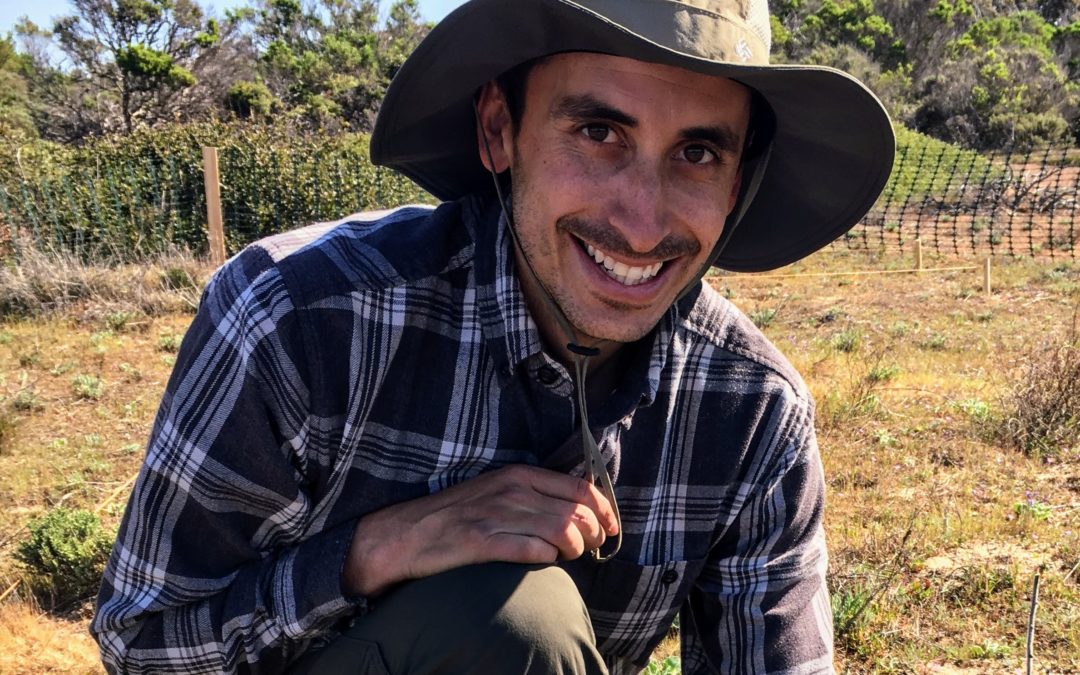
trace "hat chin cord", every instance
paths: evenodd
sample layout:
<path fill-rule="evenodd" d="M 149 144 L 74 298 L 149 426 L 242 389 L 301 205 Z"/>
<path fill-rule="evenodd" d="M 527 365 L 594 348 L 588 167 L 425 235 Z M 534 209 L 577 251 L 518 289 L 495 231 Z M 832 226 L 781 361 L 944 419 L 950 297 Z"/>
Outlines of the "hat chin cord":
<path fill-rule="evenodd" d="M 472 104 L 479 128 L 479 134 L 488 160 L 489 170 L 502 213 L 506 221 L 513 240 L 528 273 L 539 290 L 538 298 L 556 322 L 568 341 L 565 346 L 572 356 L 575 373 L 575 389 L 584 455 L 584 479 L 595 485 L 598 479 L 600 491 L 608 500 L 615 514 L 618 530 L 614 546 L 606 553 L 597 548 L 590 552 L 595 562 L 606 562 L 614 557 L 621 548 L 623 535 L 621 517 L 615 496 L 613 484 L 600 450 L 590 429 L 586 398 L 586 379 L 588 360 L 601 352 L 595 345 L 608 340 L 600 340 L 589 346 L 580 344 L 575 329 L 535 270 L 521 243 L 513 217 L 497 174 L 489 142 L 480 122 L 479 110 L 475 98 Z M 760 185 L 771 148 L 770 142 L 760 157 L 754 161 L 750 179 L 740 195 L 734 218 L 729 218 L 721 238 L 699 272 L 678 294 L 676 301 L 686 295 L 703 278 L 729 241 L 736 226 L 741 220 Z"/>

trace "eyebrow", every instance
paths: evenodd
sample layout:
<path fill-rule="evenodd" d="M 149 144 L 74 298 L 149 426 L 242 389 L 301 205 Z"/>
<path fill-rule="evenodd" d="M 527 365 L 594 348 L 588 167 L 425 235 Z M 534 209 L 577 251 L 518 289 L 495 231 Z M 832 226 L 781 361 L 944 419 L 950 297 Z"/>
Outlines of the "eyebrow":
<path fill-rule="evenodd" d="M 607 121 L 631 128 L 636 128 L 639 123 L 636 118 L 588 94 L 568 95 L 560 99 L 552 109 L 551 116 L 557 118 L 561 117 L 576 121 L 595 120 Z M 723 152 L 727 152 L 738 155 L 741 151 L 742 145 L 739 134 L 728 125 L 718 125 L 690 127 L 681 131 L 679 135 L 685 141 L 701 141 L 711 144 Z"/>
<path fill-rule="evenodd" d="M 584 94 L 582 95 L 569 95 L 561 98 L 553 108 L 551 112 L 551 117 L 561 117 L 576 120 L 604 120 L 635 129 L 638 125 L 637 119 L 607 104 L 591 95 Z"/>
<path fill-rule="evenodd" d="M 742 151 L 742 143 L 739 136 L 730 126 L 724 125 L 693 127 L 683 131 L 681 135 L 684 139 L 694 141 L 704 141 L 714 146 L 723 152 L 727 152 L 737 155 Z"/>

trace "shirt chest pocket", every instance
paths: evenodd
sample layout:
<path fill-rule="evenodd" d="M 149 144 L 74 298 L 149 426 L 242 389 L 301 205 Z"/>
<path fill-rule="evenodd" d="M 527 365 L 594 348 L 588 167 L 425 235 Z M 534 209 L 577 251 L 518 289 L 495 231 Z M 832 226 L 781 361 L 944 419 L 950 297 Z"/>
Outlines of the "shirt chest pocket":
<path fill-rule="evenodd" d="M 639 565 L 618 560 L 613 560 L 600 564 L 593 563 L 587 584 L 578 584 L 588 608 L 601 652 L 629 660 L 639 667 L 646 665 L 650 653 L 663 640 L 680 608 L 704 566 L 704 560 L 674 561 L 656 565 Z"/>

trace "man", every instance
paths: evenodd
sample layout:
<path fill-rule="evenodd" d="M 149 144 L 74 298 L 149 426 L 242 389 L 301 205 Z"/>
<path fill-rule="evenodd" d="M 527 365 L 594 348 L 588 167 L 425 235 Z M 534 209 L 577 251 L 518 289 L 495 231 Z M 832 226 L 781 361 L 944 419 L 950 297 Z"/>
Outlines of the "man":
<path fill-rule="evenodd" d="M 372 159 L 399 169 L 446 202 L 435 210 L 409 208 L 283 234 L 249 247 L 214 276 L 180 353 L 106 575 L 93 628 L 109 670 L 138 672 L 637 673 L 679 615 L 683 673 L 831 672 L 831 632 L 822 529 L 823 484 L 809 396 L 797 374 L 745 317 L 700 280 L 712 265 L 734 270 L 769 270 L 805 256 L 848 230 L 874 202 L 890 171 L 894 137 L 875 97 L 849 76 L 824 68 L 768 65 L 769 23 L 765 3 L 749 0 L 472 0 L 444 20 L 417 49 L 390 87 L 372 139 Z"/>

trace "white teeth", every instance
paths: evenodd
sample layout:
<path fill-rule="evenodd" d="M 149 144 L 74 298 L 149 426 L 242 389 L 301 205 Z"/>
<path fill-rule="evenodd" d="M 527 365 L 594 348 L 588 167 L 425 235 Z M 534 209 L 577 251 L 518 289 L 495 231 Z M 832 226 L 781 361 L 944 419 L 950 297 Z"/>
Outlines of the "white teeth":
<path fill-rule="evenodd" d="M 616 261 L 609 255 L 586 243 L 585 246 L 588 253 L 607 273 L 610 277 L 627 286 L 637 285 L 655 277 L 663 266 L 663 262 L 659 262 L 643 267 L 632 267 L 624 263 Z"/>

